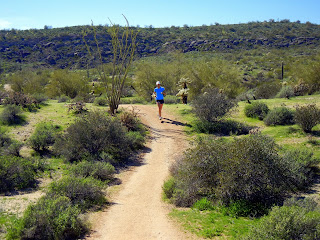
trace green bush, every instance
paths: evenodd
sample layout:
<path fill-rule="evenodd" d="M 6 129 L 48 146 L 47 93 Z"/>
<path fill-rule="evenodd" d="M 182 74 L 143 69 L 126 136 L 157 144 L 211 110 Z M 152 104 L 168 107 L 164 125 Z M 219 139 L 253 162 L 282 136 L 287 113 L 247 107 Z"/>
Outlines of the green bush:
<path fill-rule="evenodd" d="M 199 143 L 193 148 L 188 150 L 180 160 L 176 161 L 170 170 L 175 182 L 175 188 L 172 195 L 172 201 L 178 206 L 190 206 L 199 199 L 206 197 L 211 201 L 220 202 L 223 206 L 227 206 L 244 201 L 246 205 L 237 205 L 238 208 L 248 205 L 252 205 L 251 208 L 254 212 L 250 214 L 261 214 L 267 208 L 276 203 L 280 203 L 287 194 L 303 187 L 307 187 L 310 182 L 305 180 L 311 176 L 313 160 L 310 155 L 305 156 L 302 152 L 296 155 L 300 157 L 289 158 L 290 155 L 283 156 L 278 152 L 278 148 L 273 139 L 269 137 L 259 134 L 255 134 L 240 138 L 236 138 L 232 141 L 228 140 L 200 139 Z"/>
<path fill-rule="evenodd" d="M 277 83 L 267 82 L 269 83 L 265 83 L 259 86 L 255 89 L 255 97 L 258 99 L 269 99 L 274 97 L 279 91 L 281 87 L 281 85 Z"/>
<path fill-rule="evenodd" d="M 214 208 L 214 207 L 211 201 L 210 202 L 207 198 L 203 198 L 197 201 L 193 204 L 192 208 L 195 209 L 200 210 L 198 211 L 213 210 Z"/>
<path fill-rule="evenodd" d="M 76 164 L 72 165 L 70 169 L 71 173 L 78 177 L 92 177 L 99 180 L 105 181 L 109 181 L 112 179 L 115 172 L 115 168 L 109 163 L 101 162 L 91 162 L 83 161 Z"/>
<path fill-rule="evenodd" d="M 320 109 L 315 105 L 317 104 L 307 104 L 309 105 L 301 106 L 296 106 L 296 111 L 294 117 L 295 122 L 301 127 L 304 132 L 311 132 L 313 127 L 320 123 Z"/>
<path fill-rule="evenodd" d="M 281 160 L 282 164 L 287 166 L 287 170 L 286 175 L 288 180 L 291 184 L 291 189 L 298 190 L 307 189 L 311 184 L 314 180 L 315 175 L 316 167 L 320 160 L 313 157 L 313 152 L 306 150 L 289 150 L 282 154 Z"/>
<path fill-rule="evenodd" d="M 144 132 L 144 128 L 141 123 L 140 119 L 138 117 L 138 113 L 134 108 L 130 111 L 123 111 L 119 116 L 119 118 L 121 122 L 128 130 L 129 131 L 139 131 L 142 133 Z"/>
<path fill-rule="evenodd" d="M 77 206 L 72 205 L 70 199 L 66 197 L 61 196 L 56 198 L 43 197 L 39 199 L 37 203 L 30 205 L 26 210 L 21 220 L 12 225 L 8 230 L 7 238 L 8 240 L 19 239 L 50 240 L 55 239 L 79 239 L 88 229 L 82 220 L 80 220 L 79 215 L 81 211 Z"/>
<path fill-rule="evenodd" d="M 172 199 L 174 197 L 175 187 L 176 189 L 175 182 L 175 181 L 173 177 L 170 177 L 169 179 L 165 181 L 162 187 L 164 194 L 164 196 L 168 199 Z"/>
<path fill-rule="evenodd" d="M 264 119 L 263 119 L 265 124 L 268 126 L 273 125 L 285 125 L 294 124 L 294 112 L 291 110 L 285 107 L 277 107 L 279 108 L 275 108 L 268 112 L 268 113 Z"/>
<path fill-rule="evenodd" d="M 121 98 L 120 100 L 120 104 L 145 104 L 147 101 L 142 97 L 127 97 L 125 98 Z"/>
<path fill-rule="evenodd" d="M 64 95 L 69 97 L 72 98 L 79 96 L 88 94 L 90 91 L 90 87 L 88 84 L 88 80 L 84 77 L 82 72 L 78 72 L 70 71 L 66 69 L 60 69 L 52 72 L 49 77 L 49 82 L 46 87 L 46 93 L 50 98 L 54 98 L 58 96 Z"/>
<path fill-rule="evenodd" d="M 231 202 L 226 206 L 222 206 L 220 210 L 223 214 L 228 215 L 234 217 L 245 217 L 249 216 L 252 217 L 261 216 L 267 213 L 268 213 L 269 208 L 262 204 L 258 202 L 257 203 L 253 203 L 245 200 L 238 200 Z"/>
<path fill-rule="evenodd" d="M 276 97 L 279 98 L 287 98 L 294 97 L 295 95 L 294 88 L 291 86 L 283 86 L 279 92 L 277 93 Z"/>
<path fill-rule="evenodd" d="M 19 153 L 21 148 L 23 144 L 15 140 L 13 140 L 9 137 L 7 135 L 1 128 L 0 131 L 0 154 L 3 155 L 8 155 L 19 156 Z"/>
<path fill-rule="evenodd" d="M 233 134 L 238 135 L 248 134 L 249 132 L 252 128 L 251 126 L 248 126 L 242 123 L 231 120 L 221 120 L 214 122 L 210 122 L 203 120 L 198 120 L 194 122 L 193 127 L 196 132 L 200 133 L 215 134 L 228 136 Z"/>
<path fill-rule="evenodd" d="M 31 111 L 35 110 L 39 108 L 39 106 L 35 99 L 29 95 L 19 92 L 11 92 L 8 94 L 8 98 L 7 96 L 4 101 L 4 105 L 14 105 L 22 107 L 24 109 Z"/>
<path fill-rule="evenodd" d="M 33 165 L 31 161 L 27 159 L 22 158 L 13 156 L 0 156 L 0 192 L 4 192 L 6 191 L 22 189 L 32 187 L 34 187 L 36 183 L 36 173 Z"/>
<path fill-rule="evenodd" d="M 132 150 L 136 150 L 141 149 L 144 147 L 145 141 L 145 137 L 139 132 L 137 132 L 129 131 L 126 135 L 130 143 L 130 146 Z"/>
<path fill-rule="evenodd" d="M 50 199 L 55 197 L 62 196 L 68 197 L 71 201 L 73 205 L 78 205 L 83 211 L 96 205 L 100 205 L 106 202 L 105 195 L 102 188 L 101 183 L 97 180 L 93 178 L 84 178 L 78 177 L 68 176 L 50 184 L 47 194 Z"/>
<path fill-rule="evenodd" d="M 268 106 L 264 103 L 260 102 L 254 102 L 251 104 L 249 104 L 245 106 L 244 112 L 247 117 L 254 118 L 258 118 L 259 120 L 263 120 L 266 116 L 268 114 L 269 110 Z"/>
<path fill-rule="evenodd" d="M 19 124 L 23 122 L 24 120 L 24 116 L 23 118 L 22 112 L 20 107 L 15 105 L 6 105 L 0 115 L 0 121 L 4 124 L 10 125 L 15 124 Z"/>
<path fill-rule="evenodd" d="M 235 100 L 228 99 L 226 95 L 222 93 L 220 93 L 219 89 L 211 89 L 207 92 L 197 97 L 192 103 L 193 111 L 196 115 L 201 121 L 214 122 L 215 122 L 220 119 L 228 113 L 236 104 Z"/>
<path fill-rule="evenodd" d="M 262 218 L 258 224 L 250 229 L 248 235 L 242 239 L 246 239 L 266 240 L 273 239 L 296 240 L 305 240 L 307 239 L 312 240 L 320 238 L 320 211 L 307 211 L 305 208 L 297 206 L 287 206 L 279 207 L 277 206 L 272 208 L 271 212 L 266 216 Z"/>
<path fill-rule="evenodd" d="M 320 211 L 320 206 L 315 199 L 309 197 L 303 198 L 292 197 L 287 199 L 286 199 L 283 204 L 283 206 L 289 206 L 289 207 L 293 206 L 300 207 L 306 210 L 307 212 L 312 211 Z"/>
<path fill-rule="evenodd" d="M 33 99 L 35 104 L 39 106 L 39 105 L 44 103 L 44 102 L 48 100 L 48 98 L 45 94 L 41 93 L 36 93 L 32 95 L 32 99 Z"/>
<path fill-rule="evenodd" d="M 67 102 L 68 102 L 72 99 L 70 97 L 63 95 L 62 95 L 58 97 L 58 103 Z"/>
<path fill-rule="evenodd" d="M 65 157 L 69 161 L 78 161 L 82 159 L 87 159 L 89 158 L 97 160 L 101 160 L 101 153 L 110 155 L 116 163 L 120 163 L 129 157 L 131 153 L 130 146 L 130 142 L 127 136 L 127 130 L 120 122 L 117 118 L 112 117 L 101 111 L 92 111 L 85 115 L 82 115 L 67 129 L 65 134 L 59 138 L 54 145 L 54 149 L 56 153 Z"/>
<path fill-rule="evenodd" d="M 175 96 L 171 95 L 166 95 L 164 100 L 165 102 L 165 104 L 176 104 L 180 102 L 180 99 Z"/>
<path fill-rule="evenodd" d="M 38 152 L 42 151 L 47 150 L 50 145 L 54 144 L 56 138 L 57 130 L 60 128 L 57 126 L 53 126 L 55 125 L 45 122 L 40 122 L 36 127 L 34 132 L 30 137 L 28 141 L 29 144 L 32 149 Z"/>
<path fill-rule="evenodd" d="M 100 106 L 107 106 L 108 102 L 107 98 L 103 96 L 95 98 L 94 103 L 95 105 Z"/>

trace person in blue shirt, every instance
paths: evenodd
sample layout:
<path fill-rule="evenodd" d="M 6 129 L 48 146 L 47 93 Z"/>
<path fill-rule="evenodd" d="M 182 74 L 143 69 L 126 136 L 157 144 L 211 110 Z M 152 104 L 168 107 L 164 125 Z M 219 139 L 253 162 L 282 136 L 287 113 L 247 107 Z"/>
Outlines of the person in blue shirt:
<path fill-rule="evenodd" d="M 156 97 L 156 102 L 158 106 L 159 112 L 159 118 L 161 121 L 162 117 L 161 113 L 164 102 L 164 96 L 166 95 L 165 88 L 163 87 L 161 87 L 160 81 L 157 81 L 156 83 L 157 87 L 154 89 L 155 99 Z"/>

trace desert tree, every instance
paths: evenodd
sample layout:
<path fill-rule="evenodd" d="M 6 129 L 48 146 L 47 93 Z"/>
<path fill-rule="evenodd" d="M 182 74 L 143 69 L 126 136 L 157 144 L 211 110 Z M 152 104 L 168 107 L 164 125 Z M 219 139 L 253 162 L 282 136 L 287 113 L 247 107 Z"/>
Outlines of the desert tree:
<path fill-rule="evenodd" d="M 129 23 L 125 16 L 123 16 L 126 21 L 126 27 L 121 27 L 111 22 L 112 25 L 104 27 L 111 38 L 112 54 L 112 68 L 111 77 L 106 71 L 102 52 L 103 48 L 100 47 L 99 42 L 97 36 L 97 28 L 92 24 L 90 29 L 93 33 L 95 45 L 95 51 L 90 47 L 86 38 L 88 31 L 84 32 L 83 39 L 87 47 L 90 56 L 93 57 L 94 53 L 98 55 L 98 65 L 96 68 L 101 81 L 104 85 L 106 90 L 109 106 L 111 114 L 115 114 L 118 108 L 120 101 L 121 94 L 124 87 L 130 66 L 133 60 L 136 47 L 136 42 L 137 32 L 133 31 L 129 26 Z"/>

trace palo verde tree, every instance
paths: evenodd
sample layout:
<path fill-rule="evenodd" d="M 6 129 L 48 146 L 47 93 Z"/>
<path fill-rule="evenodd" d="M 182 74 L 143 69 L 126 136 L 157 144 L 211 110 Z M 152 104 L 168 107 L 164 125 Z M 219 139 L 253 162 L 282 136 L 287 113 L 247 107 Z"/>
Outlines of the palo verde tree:
<path fill-rule="evenodd" d="M 111 22 L 111 26 L 105 27 L 107 32 L 111 36 L 112 54 L 112 70 L 111 77 L 106 71 L 104 62 L 102 56 L 102 49 L 99 45 L 99 42 L 97 38 L 97 29 L 92 25 L 92 31 L 94 36 L 94 40 L 96 47 L 96 53 L 98 56 L 99 63 L 96 68 L 98 72 L 100 79 L 106 90 L 109 106 L 111 114 L 115 114 L 115 113 L 118 108 L 122 91 L 123 90 L 130 66 L 133 60 L 136 47 L 136 42 L 137 32 L 135 32 L 129 27 L 129 23 L 125 16 L 126 23 L 126 27 L 121 27 Z M 86 31 L 83 35 L 83 38 L 88 50 L 89 54 L 93 57 L 93 52 L 85 38 L 88 34 Z"/>

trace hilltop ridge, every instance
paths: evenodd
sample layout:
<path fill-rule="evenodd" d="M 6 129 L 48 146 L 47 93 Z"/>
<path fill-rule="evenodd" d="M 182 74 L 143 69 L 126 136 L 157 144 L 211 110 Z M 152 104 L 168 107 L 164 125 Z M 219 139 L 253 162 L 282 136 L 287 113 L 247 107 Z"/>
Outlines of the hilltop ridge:
<path fill-rule="evenodd" d="M 134 31 L 138 31 L 137 42 L 137 49 L 136 54 L 138 58 L 165 54 L 169 52 L 177 51 L 185 53 L 188 52 L 226 52 L 247 50 L 254 49 L 266 49 L 299 48 L 308 47 L 308 49 L 318 49 L 320 45 L 320 25 L 309 23 L 291 22 L 287 20 L 276 22 L 270 20 L 269 22 L 252 22 L 244 24 L 221 25 L 219 24 L 207 26 L 191 27 L 186 25 L 182 27 L 153 28 L 152 26 L 145 28 L 131 27 Z M 90 31 L 91 26 L 77 26 L 71 27 L 47 29 L 35 30 L 37 29 L 23 30 L 0 30 L 0 72 L 1 66 L 6 65 L 6 69 L 13 69 L 20 65 L 27 65 L 35 68 L 40 67 L 65 68 L 80 68 L 94 67 L 94 63 L 88 61 L 88 53 L 83 38 L 83 31 Z M 110 37 L 106 31 L 106 27 L 102 26 L 96 26 L 98 42 L 102 50 L 102 56 L 105 62 L 109 61 L 112 55 Z M 91 48 L 95 46 L 93 35 L 89 34 L 86 38 Z"/>

